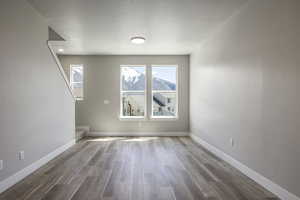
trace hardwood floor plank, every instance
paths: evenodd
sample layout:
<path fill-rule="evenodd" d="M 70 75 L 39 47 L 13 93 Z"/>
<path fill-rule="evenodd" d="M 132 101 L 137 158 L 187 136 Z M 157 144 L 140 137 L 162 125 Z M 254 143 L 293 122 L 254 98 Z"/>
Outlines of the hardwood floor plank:
<path fill-rule="evenodd" d="M 80 187 L 77 191 L 72 198 L 72 200 L 97 200 L 101 198 L 103 191 L 108 180 L 111 175 L 111 171 L 104 171 L 101 176 L 91 176 L 87 177 Z"/>
<path fill-rule="evenodd" d="M 133 177 L 132 184 L 131 195 L 131 199 L 138 199 L 143 200 L 144 198 L 144 179 L 143 181 L 144 176 L 143 171 L 144 169 L 142 164 L 143 160 L 143 153 L 141 147 L 139 143 L 133 143 L 132 146 L 133 164 L 133 170 L 132 179 Z"/>
<path fill-rule="evenodd" d="M 46 193 L 42 200 L 67 200 L 71 199 L 74 194 L 77 190 L 78 189 L 77 187 L 73 185 L 61 184 L 56 184 L 50 191 Z"/>

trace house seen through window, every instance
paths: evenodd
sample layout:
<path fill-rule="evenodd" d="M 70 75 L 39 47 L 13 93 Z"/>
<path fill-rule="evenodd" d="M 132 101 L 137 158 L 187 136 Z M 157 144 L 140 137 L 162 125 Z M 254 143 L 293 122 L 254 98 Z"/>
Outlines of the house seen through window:
<path fill-rule="evenodd" d="M 177 117 L 177 66 L 152 66 L 152 118 L 172 118 Z"/>

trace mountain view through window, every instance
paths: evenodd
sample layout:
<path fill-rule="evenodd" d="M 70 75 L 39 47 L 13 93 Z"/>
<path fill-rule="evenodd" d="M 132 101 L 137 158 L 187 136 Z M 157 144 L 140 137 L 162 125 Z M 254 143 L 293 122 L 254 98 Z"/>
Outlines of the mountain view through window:
<path fill-rule="evenodd" d="M 126 67 L 121 67 L 121 113 L 123 117 L 144 117 L 145 115 L 145 106 L 146 108 L 145 99 L 145 79 L 146 81 L 145 76 L 146 72 L 144 66 L 124 66 Z"/>
<path fill-rule="evenodd" d="M 146 68 L 145 66 L 121 66 L 121 117 L 144 117 L 146 108 L 146 85 L 147 81 Z M 176 117 L 177 113 L 177 66 L 152 66 L 152 117 Z"/>

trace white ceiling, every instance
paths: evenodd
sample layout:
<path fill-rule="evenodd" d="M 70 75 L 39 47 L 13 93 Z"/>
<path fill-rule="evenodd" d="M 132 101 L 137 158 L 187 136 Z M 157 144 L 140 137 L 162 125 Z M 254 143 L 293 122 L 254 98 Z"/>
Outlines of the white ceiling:
<path fill-rule="evenodd" d="M 248 0 L 28 0 L 48 21 L 53 28 L 68 41 L 64 47 L 66 54 L 162 54 L 187 54 L 191 53 L 192 49 L 207 37 L 216 27 L 227 19 Z M 130 38 L 137 35 L 146 37 L 146 43 L 143 45 L 135 45 L 130 43 Z"/>

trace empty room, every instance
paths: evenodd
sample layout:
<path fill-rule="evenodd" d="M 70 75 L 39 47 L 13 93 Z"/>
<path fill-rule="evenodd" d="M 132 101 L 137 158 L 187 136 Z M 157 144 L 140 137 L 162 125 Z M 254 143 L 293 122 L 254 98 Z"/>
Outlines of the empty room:
<path fill-rule="evenodd" d="M 300 200 L 300 0 L 1 0 L 0 15 L 0 200 Z"/>

